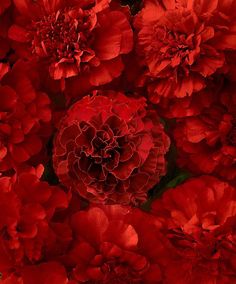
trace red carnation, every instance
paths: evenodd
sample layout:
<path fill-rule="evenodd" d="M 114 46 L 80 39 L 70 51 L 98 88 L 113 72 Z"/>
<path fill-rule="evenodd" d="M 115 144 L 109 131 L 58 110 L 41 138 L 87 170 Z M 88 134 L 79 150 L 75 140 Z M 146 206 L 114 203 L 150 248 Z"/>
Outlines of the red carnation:
<path fill-rule="evenodd" d="M 165 155 L 169 147 L 169 139 L 165 133 L 158 117 L 155 111 L 146 109 L 145 98 L 134 99 L 126 97 L 121 93 L 109 92 L 95 92 L 92 97 L 88 96 L 77 102 L 68 111 L 66 116 L 62 121 L 54 142 L 54 154 L 53 156 L 55 172 L 63 184 L 78 191 L 80 195 L 94 202 L 98 202 L 108 204 L 112 203 L 133 204 L 145 200 L 147 191 L 155 185 L 166 172 L 166 166 Z"/>
<path fill-rule="evenodd" d="M 236 1 L 219 1 L 215 0 L 189 1 L 183 0 L 177 1 L 145 0 L 143 9 L 136 17 L 135 26 L 137 30 L 137 52 L 140 57 L 141 64 L 147 67 L 145 74 L 148 84 L 150 99 L 153 103 L 158 103 L 161 98 L 182 98 L 187 96 L 191 96 L 193 92 L 199 91 L 206 86 L 206 78 L 210 78 L 213 74 L 221 72 L 222 67 L 225 73 L 227 65 L 225 54 L 227 51 L 236 50 Z"/>
<path fill-rule="evenodd" d="M 72 218 L 71 224 L 75 238 L 74 243 L 69 253 L 66 258 L 67 265 L 72 266 L 72 279 L 76 281 L 71 283 L 102 283 L 106 284 L 115 283 L 119 283 L 123 284 L 130 283 L 161 283 L 161 273 L 158 265 L 150 255 L 150 231 L 156 230 L 153 217 L 145 213 L 138 210 L 130 211 L 130 207 L 123 207 L 119 205 L 110 205 L 99 207 L 92 207 L 87 210 L 76 213 Z M 133 226 L 132 221 L 138 218 L 145 223 L 143 227 L 137 225 L 137 228 Z"/>
<path fill-rule="evenodd" d="M 162 222 L 162 244 L 166 244 L 165 255 L 159 255 L 160 262 L 164 259 L 168 261 L 163 267 L 166 281 L 164 283 L 173 284 L 177 284 L 236 283 L 236 193 L 235 188 L 224 182 L 216 178 L 209 176 L 203 176 L 198 178 L 193 178 L 178 186 L 174 189 L 170 189 L 165 192 L 162 199 L 153 202 L 152 209 L 158 220 Z"/>
<path fill-rule="evenodd" d="M 213 173 L 231 180 L 236 178 L 236 114 L 236 97 L 235 86 L 233 85 L 220 93 L 217 101 L 204 109 L 198 116 L 178 120 L 175 128 L 174 135 L 178 151 L 178 161 L 179 165 L 197 173 Z"/>
<path fill-rule="evenodd" d="M 27 58 L 36 58 L 48 65 L 50 75 L 55 80 L 77 76 L 82 79 L 78 84 L 83 84 L 84 80 L 91 85 L 96 86 L 109 82 L 114 78 L 120 75 L 123 68 L 123 64 L 120 56 L 131 51 L 133 43 L 133 37 L 131 28 L 125 14 L 120 11 L 109 8 L 109 0 L 98 0 L 80 1 L 76 0 L 62 1 L 46 1 L 44 0 L 36 1 L 14 0 L 15 5 L 19 12 L 20 16 L 15 18 L 15 24 L 10 28 L 9 35 L 11 39 L 24 45 L 26 49 L 21 49 L 19 45 L 16 46 L 17 51 Z"/>
<path fill-rule="evenodd" d="M 21 273 L 21 265 L 32 263 L 39 260 L 44 256 L 52 257 L 54 252 L 52 251 L 55 246 L 58 241 L 61 248 L 66 235 L 66 226 L 51 221 L 52 217 L 57 209 L 68 207 L 68 200 L 67 196 L 59 187 L 53 186 L 49 186 L 47 182 L 43 182 L 39 180 L 41 173 L 40 168 L 35 171 L 25 171 L 14 177 L 0 177 L 0 205 L 1 209 L 0 224 L 0 270 L 3 274 L 3 278 L 7 278 L 8 274 L 14 271 Z M 54 247 L 49 247 L 53 241 L 50 240 L 54 240 Z"/>
<path fill-rule="evenodd" d="M 37 75 L 26 65 L 20 61 L 16 63 L 11 71 L 7 72 L 8 66 L 0 63 L 0 77 L 3 77 L 0 82 L 0 115 L 1 119 L 0 132 L 0 170 L 4 171 L 12 168 L 16 168 L 20 164 L 28 160 L 41 151 L 42 143 L 50 134 L 50 130 L 49 123 L 51 119 L 50 101 L 47 95 L 39 90 Z"/>

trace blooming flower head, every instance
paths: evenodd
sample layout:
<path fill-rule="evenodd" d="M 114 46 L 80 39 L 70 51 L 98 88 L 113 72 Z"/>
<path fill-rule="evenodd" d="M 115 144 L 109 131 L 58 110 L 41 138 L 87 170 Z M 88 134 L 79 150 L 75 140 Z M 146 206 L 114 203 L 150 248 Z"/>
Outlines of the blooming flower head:
<path fill-rule="evenodd" d="M 179 166 L 189 169 L 196 173 L 212 173 L 223 177 L 230 180 L 236 180 L 236 148 L 236 114 L 235 85 L 231 85 L 221 91 L 217 96 L 218 99 L 213 103 L 204 109 L 199 115 L 178 120 L 174 132 L 174 136 L 178 152 L 178 162 Z"/>
<path fill-rule="evenodd" d="M 167 263 L 163 267 L 166 283 L 175 284 L 177 279 L 179 284 L 232 283 L 236 283 L 236 193 L 235 189 L 227 183 L 210 176 L 203 176 L 191 179 L 173 189 L 167 190 L 161 199 L 153 202 L 152 209 L 153 212 L 162 223 L 163 240 L 167 240 L 164 258 L 160 255 L 160 262 L 163 258 L 167 259 Z"/>
<path fill-rule="evenodd" d="M 121 55 L 129 52 L 132 48 L 132 31 L 126 16 L 120 11 L 109 9 L 109 0 L 96 0 L 83 1 L 73 0 L 65 1 L 61 0 L 55 1 L 48 1 L 44 0 L 36 1 L 15 0 L 14 3 L 19 12 L 20 16 L 16 19 L 9 32 L 10 38 L 17 42 L 24 44 L 29 53 L 24 53 L 26 57 L 39 59 L 42 62 L 47 62 L 50 75 L 55 80 L 78 76 L 82 74 L 91 85 L 95 86 L 109 82 L 115 77 L 119 76 L 123 68 L 121 59 Z"/>
<path fill-rule="evenodd" d="M 222 1 L 218 0 L 210 1 L 206 0 L 200 1 L 189 1 L 183 0 L 177 1 L 145 0 L 143 9 L 136 17 L 135 26 L 137 30 L 137 52 L 140 57 L 141 64 L 147 67 L 146 74 L 150 100 L 154 103 L 158 103 L 161 98 L 182 98 L 187 96 L 191 96 L 193 92 L 199 91 L 205 87 L 207 79 L 218 72 L 227 64 L 225 56 L 226 52 L 236 49 L 236 35 L 235 31 L 236 21 L 235 8 L 236 10 L 236 1 Z"/>
<path fill-rule="evenodd" d="M 20 61 L 14 65 L 13 69 L 8 72 L 9 66 L 5 64 L 0 64 L 0 78 L 2 77 L 0 84 L 0 117 L 1 121 L 0 128 L 0 170 L 5 171 L 13 168 L 17 168 L 19 164 L 27 161 L 41 150 L 43 141 L 50 135 L 50 122 L 51 118 L 50 101 L 47 95 L 39 90 L 38 81 L 33 72 L 29 70 L 29 66 Z"/>
<path fill-rule="evenodd" d="M 159 266 L 149 254 L 148 241 L 150 245 L 150 239 L 143 241 L 149 234 L 148 230 L 152 229 L 153 217 L 139 210 L 132 211 L 129 207 L 123 207 L 119 205 L 108 205 L 99 207 L 92 207 L 87 210 L 76 213 L 72 218 L 71 224 L 75 237 L 74 243 L 70 251 L 66 257 L 68 266 L 73 267 L 72 274 L 72 279 L 77 283 L 99 283 L 104 284 L 115 283 L 119 284 L 134 283 L 161 283 L 161 274 Z M 139 217 L 144 223 L 143 229 L 141 226 L 134 227 L 132 221 Z"/>
<path fill-rule="evenodd" d="M 110 203 L 135 204 L 145 200 L 147 191 L 153 187 L 166 172 L 166 166 L 165 155 L 169 147 L 169 139 L 165 133 L 158 117 L 155 111 L 147 109 L 144 98 L 129 98 L 122 94 L 111 91 L 103 92 L 95 92 L 93 96 L 88 96 L 77 102 L 68 111 L 66 116 L 62 120 L 54 142 L 54 153 L 53 158 L 55 171 L 61 182 L 68 187 L 77 190 L 81 196 L 94 202 L 110 204 Z"/>
<path fill-rule="evenodd" d="M 59 187 L 51 186 L 47 183 L 39 180 L 42 173 L 41 167 L 37 167 L 35 171 L 29 170 L 25 170 L 18 174 L 12 177 L 0 177 L 0 183 L 1 187 L 0 196 L 1 215 L 0 220 L 0 249 L 1 253 L 0 258 L 0 270 L 6 279 L 9 272 L 15 271 L 24 264 L 29 264 L 39 260 L 46 255 L 49 249 L 50 239 L 54 237 L 53 241 L 61 239 L 55 237 L 55 233 L 59 234 L 58 225 L 54 224 L 51 220 L 56 210 L 68 207 L 68 197 Z"/>

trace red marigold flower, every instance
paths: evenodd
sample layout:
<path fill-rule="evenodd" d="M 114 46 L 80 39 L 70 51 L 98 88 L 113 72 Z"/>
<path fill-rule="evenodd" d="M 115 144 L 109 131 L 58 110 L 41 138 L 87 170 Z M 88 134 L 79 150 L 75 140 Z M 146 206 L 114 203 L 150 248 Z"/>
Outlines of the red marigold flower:
<path fill-rule="evenodd" d="M 150 100 L 154 103 L 158 103 L 162 97 L 167 98 L 182 98 L 187 96 L 191 96 L 193 92 L 199 91 L 205 87 L 206 83 L 206 78 L 210 77 L 226 64 L 225 52 L 231 50 L 236 50 L 236 17 L 235 13 L 236 5 L 236 1 L 220 1 L 216 0 L 188 1 L 184 0 L 178 1 L 145 0 L 141 13 L 136 16 L 135 26 L 137 30 L 137 52 L 140 56 L 141 63 L 147 67 L 146 75 L 152 87 L 149 90 Z"/>
<path fill-rule="evenodd" d="M 0 131 L 0 171 L 4 171 L 13 168 L 15 168 L 20 164 L 28 160 L 36 154 L 39 153 L 42 147 L 42 142 L 50 135 L 49 128 L 51 118 L 50 101 L 47 95 L 39 90 L 37 78 L 28 66 L 19 61 L 18 63 L 14 65 L 13 69 L 7 73 L 8 66 L 0 63 L 0 77 L 3 76 L 0 82 L 0 116 L 1 120 Z"/>
<path fill-rule="evenodd" d="M 73 1 L 75 0 L 64 1 L 60 0 L 51 2 L 44 0 L 36 1 L 14 0 L 15 5 L 21 16 L 15 20 L 15 24 L 10 28 L 9 33 L 10 38 L 25 45 L 29 52 L 26 56 L 40 59 L 49 63 L 49 71 L 52 78 L 56 80 L 80 75 L 92 85 L 97 86 L 109 82 L 114 78 L 120 75 L 123 68 L 121 55 L 131 51 L 133 43 L 131 27 L 124 13 L 109 8 L 109 0 L 105 0 Z"/>
<path fill-rule="evenodd" d="M 56 210 L 67 207 L 68 205 L 68 197 L 59 187 L 47 185 L 48 183 L 39 180 L 39 170 L 33 172 L 25 171 L 16 176 L 10 177 L 0 177 L 0 205 L 1 209 L 0 222 L 0 252 L 4 252 L 0 254 L 0 269 L 5 279 L 12 271 L 16 271 L 20 266 L 38 261 L 44 256 L 49 255 L 50 248 L 49 247 L 52 237 L 58 242 L 63 244 L 66 226 L 63 227 L 64 232 L 60 232 L 59 228 L 60 224 L 56 224 L 51 220 Z M 58 234 L 56 239 L 54 234 Z M 51 253 L 50 257 L 54 256 Z"/>
<path fill-rule="evenodd" d="M 236 178 L 236 147 L 236 97 L 235 86 L 233 85 L 220 93 L 218 101 L 205 108 L 198 116 L 178 120 L 174 132 L 174 138 L 175 138 L 178 151 L 178 162 L 181 167 L 184 167 L 196 173 L 213 173 L 231 180 Z"/>
<path fill-rule="evenodd" d="M 120 283 L 124 284 L 129 283 L 161 283 L 161 274 L 159 266 L 149 254 L 148 241 L 150 245 L 150 239 L 143 240 L 150 235 L 149 230 L 155 228 L 153 217 L 145 213 L 138 210 L 131 211 L 130 207 L 123 207 L 119 205 L 107 205 L 109 206 L 92 207 L 85 211 L 81 211 L 75 214 L 72 218 L 71 224 L 75 237 L 74 245 L 66 257 L 67 264 L 73 268 L 72 275 L 72 279 L 76 281 L 75 283 Z M 132 224 L 132 220 L 139 217 L 145 222 L 143 229 L 139 225 L 137 230 Z"/>
<path fill-rule="evenodd" d="M 161 199 L 153 202 L 152 209 L 158 220 L 162 222 L 162 239 L 167 241 L 166 246 L 165 254 L 163 258 L 159 255 L 160 261 L 164 258 L 167 262 L 163 267 L 163 271 L 165 275 L 166 283 L 170 284 L 181 283 L 179 284 L 232 283 L 236 283 L 236 193 L 235 189 L 227 183 L 210 176 L 202 176 L 200 177 L 191 179 L 173 189 L 167 190 Z"/>
<path fill-rule="evenodd" d="M 92 97 L 88 96 L 75 103 L 62 121 L 54 142 L 54 151 L 53 158 L 55 171 L 61 182 L 69 188 L 71 187 L 79 192 L 81 196 L 94 202 L 104 203 L 108 204 L 112 203 L 133 204 L 145 200 L 147 191 L 153 187 L 166 172 L 166 166 L 165 155 L 168 150 L 170 142 L 155 111 L 146 109 L 145 98 L 136 99 L 127 97 L 120 93 L 111 91 L 97 92 L 96 91 Z"/>

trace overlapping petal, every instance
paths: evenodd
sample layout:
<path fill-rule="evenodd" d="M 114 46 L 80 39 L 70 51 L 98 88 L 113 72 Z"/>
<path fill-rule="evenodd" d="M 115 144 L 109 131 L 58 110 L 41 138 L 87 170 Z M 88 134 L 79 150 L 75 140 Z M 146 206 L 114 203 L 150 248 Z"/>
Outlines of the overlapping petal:
<path fill-rule="evenodd" d="M 169 147 L 169 139 L 165 133 L 158 117 L 154 110 L 147 110 L 144 98 L 134 99 L 126 97 L 121 93 L 111 92 L 96 92 L 92 97 L 86 97 L 74 104 L 62 121 L 57 135 L 54 142 L 54 168 L 61 182 L 68 187 L 78 191 L 80 195 L 94 202 L 111 203 L 120 203 L 124 204 L 140 202 L 145 200 L 147 191 L 153 187 L 165 173 L 166 169 L 165 155 Z"/>

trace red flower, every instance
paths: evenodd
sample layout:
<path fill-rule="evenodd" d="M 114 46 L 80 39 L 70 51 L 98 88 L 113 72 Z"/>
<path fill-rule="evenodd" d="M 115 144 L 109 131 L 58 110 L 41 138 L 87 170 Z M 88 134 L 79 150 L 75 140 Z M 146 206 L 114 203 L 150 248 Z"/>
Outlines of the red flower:
<path fill-rule="evenodd" d="M 21 16 L 15 19 L 15 24 L 10 28 L 9 35 L 11 39 L 24 44 L 28 51 L 23 50 L 25 57 L 39 58 L 43 62 L 47 62 L 49 66 L 49 72 L 52 78 L 56 80 L 81 75 L 82 78 L 90 83 L 90 85 L 97 86 L 109 82 L 114 78 L 120 75 L 123 68 L 121 55 L 130 52 L 133 44 L 132 35 L 132 31 L 126 16 L 120 11 L 109 9 L 109 0 L 98 0 L 80 1 L 74 0 L 64 1 L 60 0 L 51 2 L 45 0 L 35 1 L 15 0 L 14 2 Z M 18 52 L 23 51 L 19 48 Z"/>
<path fill-rule="evenodd" d="M 155 111 L 147 110 L 144 98 L 137 99 L 125 97 L 122 93 L 111 92 L 95 92 L 92 97 L 87 96 L 73 105 L 68 111 L 66 116 L 62 121 L 54 142 L 54 153 L 53 158 L 55 171 L 62 183 L 78 191 L 80 195 L 94 202 L 99 202 L 108 204 L 113 203 L 120 203 L 124 204 L 135 203 L 145 200 L 147 191 L 153 187 L 166 172 L 166 166 L 165 155 L 169 147 L 169 139 L 164 132 L 163 127 Z"/>
<path fill-rule="evenodd" d="M 66 226 L 62 227 L 64 231 L 60 233 L 60 224 L 53 223 L 51 220 L 56 210 L 67 207 L 69 202 L 67 196 L 59 187 L 53 186 L 49 186 L 47 182 L 38 181 L 41 174 L 41 167 L 34 171 L 25 171 L 14 177 L 0 177 L 0 183 L 1 187 L 0 194 L 0 205 L 1 209 L 0 224 L 0 255 L 0 270 L 5 278 L 13 271 L 17 272 L 20 266 L 26 264 L 33 263 L 40 260 L 44 256 L 52 257 L 54 255 L 50 251 L 51 238 L 55 242 L 60 240 L 61 247 L 66 233 Z"/>
<path fill-rule="evenodd" d="M 225 52 L 229 50 L 236 50 L 236 17 L 235 13 L 236 5 L 236 1 L 219 1 L 215 0 L 189 1 L 184 0 L 176 1 L 146 0 L 141 13 L 136 16 L 135 26 L 137 30 L 137 52 L 140 57 L 141 63 L 147 67 L 145 75 L 148 79 L 150 100 L 154 103 L 158 103 L 161 98 L 182 98 L 187 96 L 191 96 L 193 92 L 199 91 L 206 86 L 206 78 L 210 78 L 215 73 L 220 72 L 220 68 L 225 67 L 226 61 L 225 56 Z"/>
<path fill-rule="evenodd" d="M 68 265 L 73 268 L 72 273 L 72 279 L 76 281 L 75 283 L 125 283 L 160 283 L 161 277 L 159 266 L 149 254 L 148 242 L 151 239 L 145 239 L 150 233 L 147 229 L 151 230 L 155 227 L 152 222 L 154 222 L 153 218 L 147 214 L 138 210 L 130 211 L 129 207 L 124 207 L 117 205 L 110 205 L 112 206 L 93 207 L 84 212 L 82 211 L 74 215 L 71 223 L 75 238 L 74 243 L 66 259 Z M 133 226 L 132 221 L 138 218 L 144 222 L 144 227 L 138 226 L 138 230 Z"/>
<path fill-rule="evenodd" d="M 19 61 L 18 63 L 14 65 L 13 69 L 7 73 L 6 73 L 8 66 L 0 64 L 0 77 L 3 76 L 3 77 L 0 83 L 0 115 L 1 119 L 0 132 L 0 170 L 4 171 L 12 168 L 16 168 L 20 164 L 28 160 L 36 154 L 40 152 L 43 140 L 50 135 L 49 123 L 51 119 L 50 102 L 48 96 L 44 93 L 40 92 L 38 88 L 37 75 L 26 65 Z"/>
<path fill-rule="evenodd" d="M 228 184 L 210 176 L 202 176 L 202 177 L 190 179 L 183 184 L 178 186 L 174 189 L 170 189 L 164 193 L 162 199 L 154 201 L 152 209 L 158 220 L 163 223 L 162 233 L 163 245 L 167 240 L 165 254 L 163 257 L 159 254 L 160 262 L 163 258 L 168 261 L 163 268 L 165 275 L 166 283 L 171 284 L 196 284 L 215 283 L 219 284 L 224 283 L 236 283 L 236 193 L 235 189 Z"/>
<path fill-rule="evenodd" d="M 175 128 L 174 135 L 178 151 L 178 161 L 179 165 L 197 173 L 213 173 L 229 179 L 236 179 L 236 115 L 236 99 L 235 85 L 220 93 L 218 101 L 204 109 L 198 116 L 178 120 Z"/>

